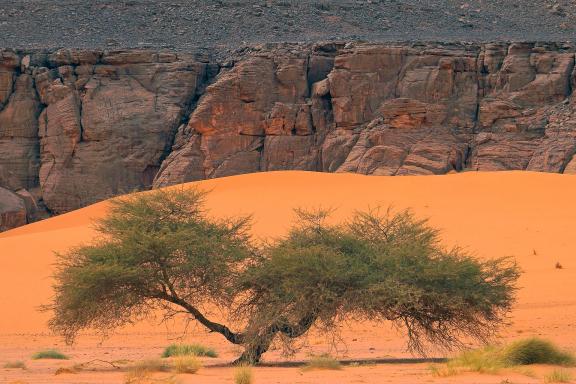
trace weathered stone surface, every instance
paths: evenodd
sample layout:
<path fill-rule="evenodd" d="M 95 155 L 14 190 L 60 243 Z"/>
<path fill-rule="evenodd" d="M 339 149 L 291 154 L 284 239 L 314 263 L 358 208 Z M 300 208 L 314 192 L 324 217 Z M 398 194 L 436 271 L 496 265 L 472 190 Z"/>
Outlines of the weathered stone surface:
<path fill-rule="evenodd" d="M 13 91 L 13 85 L 15 80 L 16 74 L 16 70 L 20 63 L 20 58 L 18 54 L 13 51 L 7 50 L 0 50 L 0 109 L 6 104 L 9 98 Z"/>
<path fill-rule="evenodd" d="M 64 212 L 120 193 L 190 181 L 253 172 L 293 169 L 332 172 L 355 172 L 370 175 L 425 175 L 472 170 L 484 171 L 517 170 L 576 173 L 576 102 L 572 91 L 576 85 L 574 45 L 557 43 L 421 44 L 394 44 L 328 43 L 324 44 L 266 44 L 235 53 L 223 63 L 211 62 L 208 56 L 145 50 L 91 51 L 66 49 L 53 52 L 0 51 L 0 186 L 20 194 L 31 222 L 41 216 L 45 206 L 54 213 Z"/>
<path fill-rule="evenodd" d="M 121 51 L 102 54 L 101 58 L 95 54 L 55 54 L 50 57 L 51 62 L 64 64 L 56 69 L 38 73 L 36 79 L 41 97 L 46 106 L 40 117 L 40 138 L 42 163 L 39 173 L 39 181 L 43 191 L 43 198 L 49 209 L 55 212 L 64 212 L 116 194 L 149 187 L 172 143 L 176 129 L 180 123 L 188 103 L 196 96 L 196 92 L 205 75 L 205 64 L 185 59 L 181 60 L 176 56 L 166 57 L 147 51 Z M 67 64 L 79 64 L 78 68 Z"/>
<path fill-rule="evenodd" d="M 0 187 L 0 231 L 3 231 L 27 224 L 26 211 L 26 207 L 23 200 L 16 194 L 6 189 Z"/>
<path fill-rule="evenodd" d="M 325 99 L 329 91 L 325 80 L 332 67 L 334 57 L 306 50 L 289 51 L 282 50 L 278 52 L 261 52 L 236 64 L 233 68 L 222 71 L 214 83 L 206 88 L 186 127 L 179 130 L 183 133 L 156 178 L 154 185 L 159 186 L 199 179 L 270 170 L 291 169 L 319 170 L 319 148 L 317 137 L 327 133 L 331 124 L 330 101 Z M 183 171 L 192 168 L 196 170 L 192 172 Z"/>
<path fill-rule="evenodd" d="M 39 157 L 38 152 L 38 117 L 40 106 L 32 78 L 29 74 L 22 74 L 16 78 L 13 91 L 7 99 L 4 107 L 0 112 L 0 185 L 11 189 L 28 188 L 35 186 L 38 182 Z"/>

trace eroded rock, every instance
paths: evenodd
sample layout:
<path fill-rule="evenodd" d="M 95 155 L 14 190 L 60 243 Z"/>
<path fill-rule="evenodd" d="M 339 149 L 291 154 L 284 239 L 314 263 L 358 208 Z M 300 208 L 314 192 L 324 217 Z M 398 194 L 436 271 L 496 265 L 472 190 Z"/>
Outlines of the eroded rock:
<path fill-rule="evenodd" d="M 4 231 L 24 225 L 27 223 L 26 208 L 24 201 L 16 194 L 6 189 L 0 187 L 0 231 Z"/>
<path fill-rule="evenodd" d="M 35 220 L 32 210 L 62 213 L 120 193 L 204 179 L 252 172 L 294 169 L 331 172 L 353 172 L 371 175 L 425 175 L 472 170 L 484 171 L 517 170 L 576 173 L 576 109 L 571 91 L 576 84 L 574 46 L 560 43 L 400 44 L 327 43 L 323 44 L 268 44 L 242 49 L 221 64 L 212 63 L 208 56 L 149 50 L 61 50 L 53 52 L 0 50 L 0 186 L 19 195 L 26 202 L 27 221 Z"/>

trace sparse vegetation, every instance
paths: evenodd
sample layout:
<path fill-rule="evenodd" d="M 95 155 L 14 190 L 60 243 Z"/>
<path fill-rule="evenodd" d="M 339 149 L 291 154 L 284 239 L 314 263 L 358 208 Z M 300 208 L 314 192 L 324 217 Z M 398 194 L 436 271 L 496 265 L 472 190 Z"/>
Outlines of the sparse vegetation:
<path fill-rule="evenodd" d="M 547 374 L 544 378 L 547 383 L 568 383 L 572 381 L 573 377 L 571 373 L 566 370 L 560 369 L 556 369 L 551 372 L 552 373 Z"/>
<path fill-rule="evenodd" d="M 214 349 L 197 344 L 172 344 L 166 348 L 162 354 L 163 359 L 164 358 L 176 356 L 185 356 L 189 355 L 203 357 L 209 357 L 214 358 L 219 357 L 217 353 Z"/>
<path fill-rule="evenodd" d="M 132 372 L 166 372 L 170 370 L 170 365 L 166 361 L 159 359 L 149 359 L 136 362 L 128 369 Z"/>
<path fill-rule="evenodd" d="M 448 377 L 456 375 L 462 372 L 464 370 L 463 369 L 450 364 L 441 365 L 439 364 L 433 364 L 428 367 L 432 375 L 438 377 Z"/>
<path fill-rule="evenodd" d="M 125 384 L 179 384 L 179 381 L 172 375 L 168 376 L 160 377 L 155 376 L 153 372 L 141 371 L 136 372 L 130 372 L 126 375 Z"/>
<path fill-rule="evenodd" d="M 338 370 L 342 368 L 340 362 L 333 357 L 327 354 L 322 354 L 317 356 L 312 356 L 310 360 L 309 360 L 304 368 L 306 370 Z"/>
<path fill-rule="evenodd" d="M 551 342 L 537 338 L 531 338 L 527 339 L 521 340 L 512 343 L 501 351 L 503 363 L 508 366 L 539 364 L 545 364 L 565 366 L 572 366 L 576 364 L 576 360 L 573 355 L 560 349 Z"/>
<path fill-rule="evenodd" d="M 329 210 L 296 210 L 297 221 L 286 236 L 257 247 L 249 236 L 250 217 L 215 219 L 208 217 L 203 208 L 204 193 L 194 190 L 157 190 L 113 200 L 108 216 L 98 221 L 99 240 L 90 245 L 74 248 L 59 257 L 54 303 L 46 308 L 54 312 L 50 327 L 70 341 L 83 329 L 98 329 L 105 332 L 146 316 L 161 305 L 167 318 L 183 310 L 210 331 L 219 333 L 230 342 L 244 347 L 238 363 L 255 363 L 277 341 L 291 351 L 294 347 L 294 340 L 304 335 L 313 327 L 328 332 L 337 332 L 336 320 L 348 318 L 390 321 L 407 331 L 409 350 L 423 352 L 427 343 L 446 348 L 460 347 L 462 334 L 484 342 L 492 335 L 514 302 L 515 284 L 520 272 L 513 261 L 505 258 L 487 261 L 476 260 L 460 249 L 447 250 L 441 247 L 437 231 L 407 211 L 397 213 L 375 210 L 357 213 L 344 223 L 328 224 Z M 242 330 L 209 319 L 201 308 L 206 303 L 229 315 L 231 324 L 246 324 Z"/>
<path fill-rule="evenodd" d="M 3 366 L 4 368 L 9 369 L 26 369 L 26 366 L 24 362 L 22 361 L 13 361 L 11 362 L 6 362 Z"/>
<path fill-rule="evenodd" d="M 183 373 L 190 374 L 194 374 L 203 366 L 196 356 L 178 356 L 174 361 L 174 368 L 175 372 L 183 374 Z"/>
<path fill-rule="evenodd" d="M 237 384 L 252 384 L 253 380 L 253 375 L 251 367 L 246 365 L 241 365 L 235 369 L 234 378 L 234 383 Z"/>
<path fill-rule="evenodd" d="M 576 361 L 572 355 L 567 352 L 561 350 L 553 344 L 545 340 L 534 338 L 530 338 L 517 341 L 505 346 L 489 346 L 475 350 L 465 351 L 444 365 L 434 365 L 430 367 L 432 374 L 436 376 L 442 377 L 455 375 L 465 371 L 472 371 L 493 374 L 498 372 L 502 369 L 535 364 L 544 364 L 564 366 L 572 366 L 576 364 Z"/>
<path fill-rule="evenodd" d="M 57 369 L 54 374 L 56 375 L 69 374 L 74 374 L 79 372 L 79 370 L 74 367 L 61 367 Z"/>
<path fill-rule="evenodd" d="M 52 350 L 48 350 L 40 351 L 36 353 L 32 356 L 32 359 L 36 360 L 43 359 L 57 359 L 62 360 L 69 359 L 69 357 L 62 353 L 56 350 L 50 349 Z"/>
<path fill-rule="evenodd" d="M 125 384 L 176 384 L 176 380 L 171 376 L 160 378 L 154 377 L 154 374 L 160 372 L 167 372 L 171 369 L 167 362 L 160 359 L 150 359 L 137 362 L 131 367 L 126 375 Z"/>

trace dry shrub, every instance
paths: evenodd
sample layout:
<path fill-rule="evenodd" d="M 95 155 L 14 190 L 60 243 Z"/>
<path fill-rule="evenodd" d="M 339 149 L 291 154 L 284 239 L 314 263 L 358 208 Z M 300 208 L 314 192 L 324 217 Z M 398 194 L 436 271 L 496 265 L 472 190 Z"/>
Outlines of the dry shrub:
<path fill-rule="evenodd" d="M 78 372 L 79 370 L 74 367 L 60 367 L 55 371 L 55 375 L 68 374 L 74 374 Z"/>
<path fill-rule="evenodd" d="M 24 362 L 22 361 L 11 361 L 13 362 L 9 362 L 5 363 L 3 367 L 7 369 L 26 369 L 26 366 Z"/>
<path fill-rule="evenodd" d="M 243 365 L 245 366 L 240 366 L 236 368 L 234 376 L 234 383 L 237 384 L 252 384 L 253 380 L 253 375 L 251 367 L 249 366 Z"/>
<path fill-rule="evenodd" d="M 324 370 L 338 370 L 342 368 L 339 361 L 334 358 L 328 354 L 321 354 L 323 355 L 314 356 L 309 360 L 304 369 L 307 370 L 319 369 Z"/>
<path fill-rule="evenodd" d="M 174 368 L 175 372 L 179 373 L 194 374 L 202 367 L 202 363 L 194 356 L 180 356 L 174 360 Z"/>
<path fill-rule="evenodd" d="M 159 359 L 151 359 L 137 362 L 132 366 L 126 376 L 125 384 L 154 384 L 158 383 L 167 384 L 172 384 L 176 382 L 173 376 L 158 378 L 154 377 L 154 374 L 160 372 L 167 372 L 170 370 L 170 366 L 166 362 Z"/>
<path fill-rule="evenodd" d="M 548 383 L 568 383 L 572 381 L 573 377 L 571 373 L 565 370 L 556 369 L 549 374 L 545 376 L 545 381 Z"/>

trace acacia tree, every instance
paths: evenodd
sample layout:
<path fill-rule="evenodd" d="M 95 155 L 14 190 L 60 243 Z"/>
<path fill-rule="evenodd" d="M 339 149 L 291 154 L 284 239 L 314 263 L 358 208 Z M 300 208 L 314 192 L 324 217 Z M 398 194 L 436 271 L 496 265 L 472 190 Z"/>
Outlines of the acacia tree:
<path fill-rule="evenodd" d="M 118 327 L 160 312 L 167 318 L 181 311 L 211 331 L 219 333 L 231 343 L 242 345 L 245 350 L 237 361 L 256 363 L 275 340 L 282 341 L 288 347 L 314 327 L 335 333 L 335 322 L 346 319 L 367 319 L 377 321 L 390 321 L 407 331 L 409 349 L 423 353 L 426 341 L 445 348 L 457 347 L 464 336 L 486 341 L 504 319 L 514 301 L 515 283 L 520 273 L 513 261 L 505 258 L 487 261 L 477 261 L 459 249 L 445 250 L 439 244 L 438 233 L 423 220 L 417 220 L 407 211 L 394 214 L 377 210 L 357 213 L 344 224 L 327 225 L 328 211 L 296 211 L 298 220 L 286 236 L 259 247 L 253 245 L 249 235 L 250 217 L 211 219 L 203 209 L 204 193 L 194 190 L 160 190 L 114 200 L 108 215 L 96 224 L 100 235 L 92 244 L 74 248 L 59 256 L 54 301 L 47 308 L 54 312 L 50 327 L 71 343 L 80 330 L 96 329 L 106 333 Z M 228 315 L 210 318 L 214 312 L 204 308 L 212 308 Z"/>

